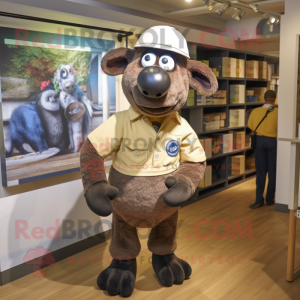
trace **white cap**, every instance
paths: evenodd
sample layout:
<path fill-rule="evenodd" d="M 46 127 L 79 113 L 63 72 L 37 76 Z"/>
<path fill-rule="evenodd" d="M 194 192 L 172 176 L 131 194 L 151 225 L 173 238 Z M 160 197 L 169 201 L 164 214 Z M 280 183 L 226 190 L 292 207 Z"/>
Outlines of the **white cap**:
<path fill-rule="evenodd" d="M 184 37 L 179 31 L 172 27 L 168 26 L 155 26 L 146 30 L 140 37 L 136 44 L 133 48 L 143 47 L 152 48 L 163 49 L 177 53 L 182 55 L 188 58 L 190 58 L 186 39 Z"/>

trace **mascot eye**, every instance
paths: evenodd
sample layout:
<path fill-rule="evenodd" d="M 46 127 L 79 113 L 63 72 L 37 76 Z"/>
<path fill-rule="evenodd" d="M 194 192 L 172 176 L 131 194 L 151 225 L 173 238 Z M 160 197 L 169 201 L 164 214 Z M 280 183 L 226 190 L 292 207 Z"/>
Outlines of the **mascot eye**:
<path fill-rule="evenodd" d="M 142 58 L 141 63 L 143 67 L 151 66 L 155 64 L 156 60 L 156 55 L 152 53 L 149 53 L 145 54 Z"/>
<path fill-rule="evenodd" d="M 161 67 L 167 71 L 170 71 L 174 69 L 175 65 L 174 59 L 170 56 L 169 55 L 165 55 L 161 57 L 160 58 L 159 63 L 160 67 Z"/>
<path fill-rule="evenodd" d="M 68 76 L 68 72 L 64 67 L 61 71 L 61 76 L 62 78 L 66 78 Z"/>

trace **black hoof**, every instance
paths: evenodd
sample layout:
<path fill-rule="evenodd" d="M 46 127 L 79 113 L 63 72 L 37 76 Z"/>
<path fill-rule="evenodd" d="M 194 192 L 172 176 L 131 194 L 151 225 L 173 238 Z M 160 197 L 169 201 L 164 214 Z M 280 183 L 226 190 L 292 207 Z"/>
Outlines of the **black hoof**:
<path fill-rule="evenodd" d="M 152 254 L 152 264 L 155 272 L 158 278 L 162 285 L 169 287 L 175 284 L 180 284 L 186 279 L 188 279 L 192 272 L 190 265 L 186 262 L 178 258 L 175 254 L 165 255 L 158 255 Z"/>
<path fill-rule="evenodd" d="M 129 260 L 114 260 L 109 267 L 100 273 L 97 280 L 97 284 L 101 290 L 107 290 L 108 295 L 114 296 L 119 294 L 123 297 L 129 297 L 133 292 L 135 284 L 137 267 L 136 264 L 136 259 Z"/>

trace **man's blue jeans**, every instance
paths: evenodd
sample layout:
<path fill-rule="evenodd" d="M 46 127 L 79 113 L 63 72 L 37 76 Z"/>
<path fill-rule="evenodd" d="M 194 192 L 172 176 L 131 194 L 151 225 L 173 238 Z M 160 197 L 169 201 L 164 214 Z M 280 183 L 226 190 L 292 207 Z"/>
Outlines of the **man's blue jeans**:
<path fill-rule="evenodd" d="M 277 147 L 277 142 L 276 138 L 267 137 L 263 136 L 257 136 L 256 139 L 255 160 L 257 177 L 256 178 L 256 203 L 264 203 L 263 193 L 264 193 L 267 172 L 268 173 L 269 181 L 267 189 L 266 203 L 273 203 L 275 195 L 276 177 L 276 169 Z"/>

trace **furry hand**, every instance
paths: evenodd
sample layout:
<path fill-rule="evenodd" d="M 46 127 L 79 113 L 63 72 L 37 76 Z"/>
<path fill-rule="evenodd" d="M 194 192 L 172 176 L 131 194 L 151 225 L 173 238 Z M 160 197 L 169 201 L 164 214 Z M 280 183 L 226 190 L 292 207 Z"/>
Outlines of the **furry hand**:
<path fill-rule="evenodd" d="M 171 207 L 175 207 L 179 206 L 189 199 L 192 195 L 192 189 L 188 179 L 182 176 L 172 177 L 174 176 L 170 176 L 165 179 L 165 184 L 168 189 L 163 195 L 163 198 L 166 204 Z"/>
<path fill-rule="evenodd" d="M 106 216 L 110 215 L 113 211 L 113 206 L 111 202 L 111 200 L 115 199 L 120 191 L 118 189 L 105 182 L 99 182 L 94 184 L 87 190 L 87 191 L 85 195 L 86 201 L 89 208 L 96 214 L 100 216 Z"/>

